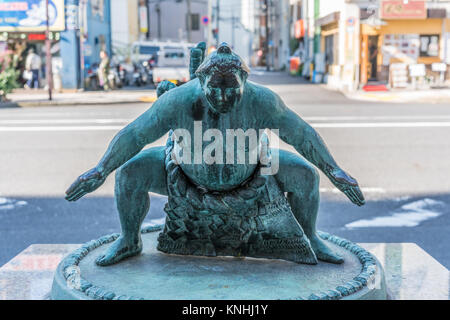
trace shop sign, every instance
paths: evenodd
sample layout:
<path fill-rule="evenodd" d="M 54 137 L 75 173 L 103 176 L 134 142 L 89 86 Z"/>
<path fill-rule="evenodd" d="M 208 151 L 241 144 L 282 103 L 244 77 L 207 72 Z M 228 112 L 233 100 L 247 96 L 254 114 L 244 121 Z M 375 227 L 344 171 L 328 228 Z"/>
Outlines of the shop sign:
<path fill-rule="evenodd" d="M 139 9 L 139 18 L 140 32 L 143 33 L 147 33 L 148 31 L 148 24 L 147 7 L 145 6 L 140 6 Z"/>
<path fill-rule="evenodd" d="M 409 65 L 409 72 L 411 77 L 423 77 L 426 75 L 426 71 L 425 64 L 411 64 L 413 65 Z"/>
<path fill-rule="evenodd" d="M 444 34 L 444 46 L 443 50 L 444 56 L 444 62 L 448 64 L 450 64 L 450 32 L 449 34 L 448 32 Z"/>
<path fill-rule="evenodd" d="M 383 65 L 389 65 L 392 59 L 406 63 L 410 64 L 412 63 L 416 63 L 419 56 L 420 42 L 420 38 L 419 34 L 385 34 L 383 38 L 382 52 L 383 56 Z"/>
<path fill-rule="evenodd" d="M 47 22 L 46 15 L 46 1 L 40 0 L 2 0 L 0 3 L 0 32 L 15 32 L 34 32 L 45 31 Z M 64 0 L 49 0 L 49 22 L 51 31 L 61 31 L 65 30 L 65 23 Z"/>
<path fill-rule="evenodd" d="M 334 12 L 315 20 L 316 27 L 317 26 L 322 26 L 336 22 L 338 22 L 340 18 L 340 12 Z"/>
<path fill-rule="evenodd" d="M 353 33 L 354 31 L 355 24 L 356 18 L 352 17 L 351 17 L 347 19 L 346 22 L 347 33 Z"/>
<path fill-rule="evenodd" d="M 78 5 L 71 4 L 67 4 L 69 5 L 66 5 L 66 22 L 67 30 L 77 30 L 79 27 L 78 21 L 79 7 Z"/>
<path fill-rule="evenodd" d="M 93 52 L 92 47 L 90 44 L 86 43 L 85 43 L 83 48 L 83 50 L 84 48 L 83 53 L 85 57 L 87 56 L 91 56 Z"/>
<path fill-rule="evenodd" d="M 432 71 L 437 72 L 445 72 L 447 69 L 447 65 L 444 63 L 432 63 L 432 66 L 431 64 Z"/>
<path fill-rule="evenodd" d="M 381 4 L 380 19 L 427 19 L 427 11 L 425 1 L 417 1 L 409 0 L 411 1 L 395 0 L 382 0 Z"/>
<path fill-rule="evenodd" d="M 348 28 L 349 27 L 353 27 L 355 24 L 355 20 L 357 20 L 353 17 L 351 17 L 346 20 Z"/>
<path fill-rule="evenodd" d="M 302 37 L 304 37 L 305 33 L 304 22 L 304 20 L 300 19 L 295 22 L 295 26 L 294 33 L 296 39 L 298 39 Z"/>
<path fill-rule="evenodd" d="M 29 41 L 42 41 L 46 40 L 46 34 L 44 33 L 39 33 L 35 34 L 33 33 L 29 33 L 27 38 L 28 38 Z"/>

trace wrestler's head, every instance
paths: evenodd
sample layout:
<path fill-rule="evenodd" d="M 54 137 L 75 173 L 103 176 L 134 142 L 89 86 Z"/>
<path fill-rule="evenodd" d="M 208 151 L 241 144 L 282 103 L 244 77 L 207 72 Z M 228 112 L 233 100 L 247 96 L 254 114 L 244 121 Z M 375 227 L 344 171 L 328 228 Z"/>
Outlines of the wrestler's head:
<path fill-rule="evenodd" d="M 215 52 L 209 55 L 196 71 L 196 74 L 199 79 L 206 97 L 212 109 L 217 112 L 222 113 L 227 113 L 240 102 L 243 94 L 245 82 L 249 73 L 249 69 L 243 60 L 239 56 L 232 52 L 231 48 L 226 43 L 222 43 Z"/>

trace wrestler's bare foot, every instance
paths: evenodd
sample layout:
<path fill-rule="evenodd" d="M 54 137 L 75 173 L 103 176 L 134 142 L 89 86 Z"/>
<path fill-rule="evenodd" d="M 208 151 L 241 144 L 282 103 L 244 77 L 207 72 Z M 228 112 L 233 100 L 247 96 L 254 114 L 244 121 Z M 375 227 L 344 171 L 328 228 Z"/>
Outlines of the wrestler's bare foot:
<path fill-rule="evenodd" d="M 341 264 L 345 261 L 344 260 L 341 256 L 335 253 L 325 244 L 323 240 L 318 237 L 320 236 L 315 235 L 309 238 L 312 247 L 318 259 L 327 262 L 337 264 Z"/>
<path fill-rule="evenodd" d="M 122 236 L 120 236 L 106 251 L 104 254 L 99 256 L 96 260 L 96 264 L 100 266 L 106 266 L 114 264 L 126 258 L 137 255 L 142 251 L 142 242 L 140 238 L 134 241 L 127 239 Z"/>

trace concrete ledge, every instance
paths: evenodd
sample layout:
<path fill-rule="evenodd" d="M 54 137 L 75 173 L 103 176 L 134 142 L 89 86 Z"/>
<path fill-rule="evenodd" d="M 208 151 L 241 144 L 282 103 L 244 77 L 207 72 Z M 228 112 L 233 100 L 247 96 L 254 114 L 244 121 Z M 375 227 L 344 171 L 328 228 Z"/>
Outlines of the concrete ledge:
<path fill-rule="evenodd" d="M 386 281 L 388 288 L 393 299 L 398 300 L 450 300 L 450 295 L 449 287 L 450 281 L 449 274 L 449 270 L 442 265 L 425 251 L 417 245 L 413 243 L 362 243 L 360 245 L 376 256 L 384 268 Z"/>
<path fill-rule="evenodd" d="M 400 300 L 431 299 L 449 300 L 449 271 L 417 245 L 412 243 L 361 243 L 359 245 L 375 255 L 384 269 L 387 287 L 391 294 L 391 299 Z M 59 263 L 66 255 L 80 247 L 80 244 L 53 245 L 42 244 L 36 244 L 31 246 L 0 268 L 0 299 L 7 300 L 21 299 L 34 300 L 49 299 L 54 273 Z"/>

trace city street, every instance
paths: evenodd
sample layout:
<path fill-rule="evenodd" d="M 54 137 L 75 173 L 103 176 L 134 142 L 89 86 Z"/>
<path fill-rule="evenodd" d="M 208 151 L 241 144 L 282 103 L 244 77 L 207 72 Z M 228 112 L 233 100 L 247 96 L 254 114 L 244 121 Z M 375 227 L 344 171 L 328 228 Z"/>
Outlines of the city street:
<path fill-rule="evenodd" d="M 450 104 L 409 104 L 365 102 L 350 100 L 340 93 L 327 90 L 321 85 L 313 85 L 283 73 L 270 73 L 254 71 L 252 80 L 269 86 L 281 96 L 287 105 L 318 130 L 340 166 L 359 181 L 366 198 L 366 205 L 360 208 L 352 205 L 344 195 L 337 192 L 325 177 L 321 176 L 321 202 L 318 225 L 320 229 L 357 242 L 415 242 L 446 267 L 450 268 L 450 160 Z M 64 192 L 77 176 L 94 166 L 104 153 L 109 142 L 118 131 L 148 108 L 151 103 L 136 103 L 123 105 L 34 107 L 30 108 L 0 108 L 0 267 L 32 243 L 82 243 L 109 233 L 121 232 L 113 197 L 114 175 L 98 190 L 75 203 L 64 201 Z M 153 194 L 150 214 L 146 221 L 163 218 L 164 198 Z M 153 145 L 165 144 L 165 136 Z M 282 148 L 293 150 L 292 147 L 281 144 Z"/>

